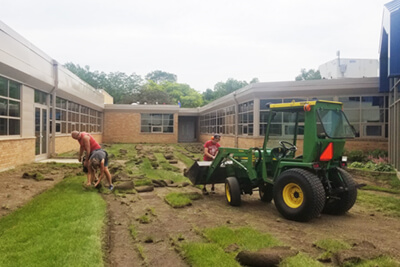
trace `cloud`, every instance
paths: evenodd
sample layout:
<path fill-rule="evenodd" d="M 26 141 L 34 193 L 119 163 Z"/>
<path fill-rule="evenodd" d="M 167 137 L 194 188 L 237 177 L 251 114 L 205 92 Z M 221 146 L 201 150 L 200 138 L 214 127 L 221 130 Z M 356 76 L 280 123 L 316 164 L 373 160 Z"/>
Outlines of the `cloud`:
<path fill-rule="evenodd" d="M 342 57 L 355 58 L 378 58 L 378 50 L 383 6 L 387 1 L 378 0 L 296 1 L 275 1 L 253 0 L 245 1 L 205 0 L 201 1 L 165 0 L 134 1 L 122 0 L 109 1 L 99 0 L 83 0 L 57 1 L 41 0 L 33 1 L 15 0 L 0 8 L 0 16 L 4 22 L 47 54 L 62 63 L 71 62 L 82 65 L 89 65 L 91 69 L 107 72 L 121 71 L 129 74 L 134 72 L 143 76 L 154 70 L 161 70 L 177 74 L 179 82 L 183 82 L 200 91 L 213 87 L 218 81 L 225 81 L 229 78 L 249 81 L 256 76 L 261 81 L 292 80 L 300 73 L 301 68 L 314 68 L 336 57 L 336 51 L 340 49 Z"/>

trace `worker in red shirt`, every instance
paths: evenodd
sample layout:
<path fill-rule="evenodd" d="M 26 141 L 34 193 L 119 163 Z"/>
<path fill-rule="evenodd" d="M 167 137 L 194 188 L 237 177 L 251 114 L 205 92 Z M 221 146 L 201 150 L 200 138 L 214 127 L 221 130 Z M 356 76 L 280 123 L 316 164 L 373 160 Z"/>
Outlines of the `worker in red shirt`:
<path fill-rule="evenodd" d="M 214 160 L 218 152 L 218 148 L 220 147 L 219 140 L 220 142 L 221 136 L 218 134 L 213 135 L 210 141 L 209 139 L 204 145 L 204 155 L 203 160 L 206 161 L 210 161 Z M 205 184 L 202 191 L 204 195 L 208 195 L 208 192 L 206 188 L 206 186 Z M 215 193 L 215 189 L 214 184 L 212 184 L 211 191 L 211 193 Z"/>
<path fill-rule="evenodd" d="M 79 142 L 80 146 L 79 159 L 78 157 L 79 162 L 81 162 L 83 153 L 86 152 L 86 154 L 84 158 L 85 159 L 83 163 L 84 168 L 84 172 L 88 173 L 87 174 L 87 186 L 91 185 L 93 181 L 92 180 L 91 173 L 92 172 L 88 171 L 90 167 L 90 163 L 89 161 L 91 154 L 95 151 L 99 149 L 101 149 L 101 147 L 93 137 L 89 134 L 85 132 L 72 131 L 71 133 L 71 137 Z"/>

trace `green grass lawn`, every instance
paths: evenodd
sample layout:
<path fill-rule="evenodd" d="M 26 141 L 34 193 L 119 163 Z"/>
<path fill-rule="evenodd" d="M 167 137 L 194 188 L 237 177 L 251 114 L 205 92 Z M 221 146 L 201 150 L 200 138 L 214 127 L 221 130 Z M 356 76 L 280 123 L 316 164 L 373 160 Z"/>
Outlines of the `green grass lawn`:
<path fill-rule="evenodd" d="M 357 198 L 357 203 L 370 209 L 381 212 L 388 216 L 395 217 L 400 217 L 400 199 L 394 196 L 381 196 L 371 192 L 359 190 Z"/>
<path fill-rule="evenodd" d="M 102 239 L 104 235 L 103 231 L 106 215 L 106 203 L 95 190 L 83 190 L 82 185 L 83 177 L 71 177 L 60 182 L 52 189 L 40 195 L 23 207 L 15 212 L 0 219 L 0 266 L 103 266 Z"/>

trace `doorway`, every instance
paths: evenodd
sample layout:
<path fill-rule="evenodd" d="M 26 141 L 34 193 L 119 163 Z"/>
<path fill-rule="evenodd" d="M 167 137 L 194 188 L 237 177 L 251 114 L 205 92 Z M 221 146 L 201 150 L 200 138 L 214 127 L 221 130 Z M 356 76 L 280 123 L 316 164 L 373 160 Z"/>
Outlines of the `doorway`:
<path fill-rule="evenodd" d="M 178 123 L 178 142 L 195 142 L 197 141 L 196 132 L 197 126 L 196 128 L 197 122 L 197 117 L 189 116 L 179 116 Z"/>
<path fill-rule="evenodd" d="M 48 108 L 46 107 L 35 106 L 35 138 L 36 136 L 35 145 L 35 152 L 36 160 L 44 159 L 47 158 L 48 146 Z"/>

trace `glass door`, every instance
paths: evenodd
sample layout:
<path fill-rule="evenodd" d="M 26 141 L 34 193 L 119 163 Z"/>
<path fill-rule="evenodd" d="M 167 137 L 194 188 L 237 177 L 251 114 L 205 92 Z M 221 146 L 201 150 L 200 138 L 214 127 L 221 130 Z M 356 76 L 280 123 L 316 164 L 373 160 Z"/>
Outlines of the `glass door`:
<path fill-rule="evenodd" d="M 47 157 L 48 137 L 47 124 L 47 108 L 35 107 L 35 134 L 36 138 L 35 145 L 35 155 L 38 156 L 42 156 L 45 158 Z"/>

